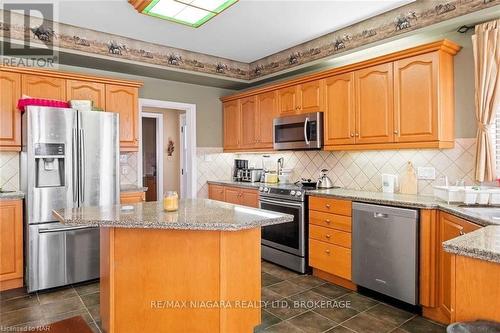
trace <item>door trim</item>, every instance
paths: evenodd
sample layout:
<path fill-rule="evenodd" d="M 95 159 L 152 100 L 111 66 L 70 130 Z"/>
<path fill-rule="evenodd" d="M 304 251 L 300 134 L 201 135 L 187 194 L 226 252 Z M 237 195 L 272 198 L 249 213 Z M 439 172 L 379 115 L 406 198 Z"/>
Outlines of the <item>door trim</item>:
<path fill-rule="evenodd" d="M 164 155 L 163 144 L 164 140 L 163 135 L 163 114 L 143 112 L 141 110 L 141 132 L 142 132 L 142 118 L 148 118 L 155 119 L 156 125 L 156 166 L 157 164 L 156 173 L 156 177 L 157 199 L 158 201 L 162 200 L 163 196 L 163 183 Z M 141 163 L 140 164 L 142 167 L 142 133 L 141 133 L 140 154 Z M 141 172 L 137 177 L 142 179 L 143 175 L 141 170 Z"/>

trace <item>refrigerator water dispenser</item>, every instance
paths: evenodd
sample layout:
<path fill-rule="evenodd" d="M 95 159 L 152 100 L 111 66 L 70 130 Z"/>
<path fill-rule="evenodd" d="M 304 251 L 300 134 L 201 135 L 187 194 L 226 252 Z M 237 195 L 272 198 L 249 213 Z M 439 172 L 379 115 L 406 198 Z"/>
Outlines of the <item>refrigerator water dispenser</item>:
<path fill-rule="evenodd" d="M 58 187 L 65 186 L 64 180 L 65 182 L 64 144 L 43 144 L 39 143 L 35 145 L 35 166 L 36 170 L 35 175 L 35 188 L 52 187 Z"/>

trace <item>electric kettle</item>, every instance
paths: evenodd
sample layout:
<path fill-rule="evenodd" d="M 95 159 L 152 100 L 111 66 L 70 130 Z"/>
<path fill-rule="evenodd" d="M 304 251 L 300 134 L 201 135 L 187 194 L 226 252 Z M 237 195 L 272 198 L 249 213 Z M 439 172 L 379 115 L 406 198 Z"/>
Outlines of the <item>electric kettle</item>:
<path fill-rule="evenodd" d="M 319 179 L 318 179 L 316 187 L 319 189 L 329 189 L 334 187 L 332 180 L 327 176 L 328 169 L 322 169 L 320 175 Z"/>

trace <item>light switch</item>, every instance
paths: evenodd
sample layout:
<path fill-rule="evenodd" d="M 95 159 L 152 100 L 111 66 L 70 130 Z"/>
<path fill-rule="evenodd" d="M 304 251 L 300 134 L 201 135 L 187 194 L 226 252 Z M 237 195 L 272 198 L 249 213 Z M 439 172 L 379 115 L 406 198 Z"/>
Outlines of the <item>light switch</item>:
<path fill-rule="evenodd" d="M 436 178 L 436 171 L 434 167 L 418 167 L 417 170 L 417 178 L 420 180 L 435 180 Z"/>

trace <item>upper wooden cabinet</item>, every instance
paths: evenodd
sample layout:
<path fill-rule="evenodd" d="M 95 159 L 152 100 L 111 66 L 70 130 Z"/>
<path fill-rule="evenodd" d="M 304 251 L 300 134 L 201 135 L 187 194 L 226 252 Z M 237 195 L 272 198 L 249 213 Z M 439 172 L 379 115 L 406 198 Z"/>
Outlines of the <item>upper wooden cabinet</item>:
<path fill-rule="evenodd" d="M 324 88 L 322 80 L 317 80 L 298 85 L 297 87 L 299 99 L 298 97 L 299 104 L 298 105 L 298 113 L 307 113 L 320 111 L 324 111 L 323 102 L 324 104 Z"/>
<path fill-rule="evenodd" d="M 355 132 L 356 143 L 389 143 L 393 141 L 393 86 L 392 63 L 388 63 L 371 67 L 361 70 L 355 72 L 356 134 Z"/>
<path fill-rule="evenodd" d="M 355 143 L 356 124 L 355 119 L 355 96 L 354 73 L 347 73 L 333 76 L 325 80 L 325 97 L 324 130 L 324 141 L 325 145 L 351 144 Z"/>
<path fill-rule="evenodd" d="M 438 74 L 439 54 L 436 52 L 433 53 L 420 55 L 394 62 L 394 118 L 395 142 L 408 142 L 431 141 L 438 140 L 438 99 L 439 93 L 438 88 Z"/>
<path fill-rule="evenodd" d="M 241 121 L 240 100 L 224 103 L 223 108 L 223 125 L 224 149 L 233 150 L 238 149 L 240 144 L 241 125 Z"/>
<path fill-rule="evenodd" d="M 101 83 L 83 81 L 71 80 L 66 80 L 66 84 L 67 100 L 91 100 L 94 106 L 99 108 L 106 109 L 105 104 L 105 84 Z"/>
<path fill-rule="evenodd" d="M 107 84 L 105 88 L 105 99 L 106 111 L 119 113 L 120 131 L 120 148 L 124 151 L 137 151 L 138 149 L 139 136 L 138 129 L 138 89 L 135 87 Z"/>
<path fill-rule="evenodd" d="M 275 90 L 270 92 L 264 93 L 257 95 L 257 114 L 258 118 L 256 127 L 258 142 L 258 148 L 273 148 L 273 120 L 277 115 L 277 94 Z"/>
<path fill-rule="evenodd" d="M 4 150 L 19 151 L 21 148 L 21 114 L 17 107 L 18 98 L 21 98 L 21 75 L 17 73 L 12 73 L 0 71 L 0 150 Z"/>
<path fill-rule="evenodd" d="M 0 203 L 0 242 L 1 246 L 0 259 L 0 291 L 24 286 L 23 285 L 23 229 L 22 206 L 22 200 L 2 200 Z"/>
<path fill-rule="evenodd" d="M 241 140 L 239 148 L 253 148 L 258 142 L 258 129 L 257 100 L 256 95 L 251 97 L 245 98 L 240 101 L 241 133 Z"/>
<path fill-rule="evenodd" d="M 222 98 L 223 103 L 227 103 L 265 94 L 276 93 L 277 117 L 319 111 L 324 113 L 324 150 L 359 150 L 382 149 L 423 148 L 452 148 L 454 144 L 454 95 L 453 56 L 460 50 L 459 46 L 448 40 L 444 40 L 423 45 L 349 65 L 302 77 Z M 257 150 L 259 146 L 246 146 L 241 150 Z M 257 127 L 264 125 L 258 119 Z"/>
<path fill-rule="evenodd" d="M 26 74 L 22 74 L 22 94 L 34 98 L 54 99 L 57 100 L 66 101 L 66 84 L 64 78 L 58 78 L 38 75 Z"/>
<path fill-rule="evenodd" d="M 300 105 L 299 94 L 296 86 L 292 86 L 278 90 L 278 112 L 280 116 L 289 115 L 293 114 L 298 113 L 298 106 Z"/>

